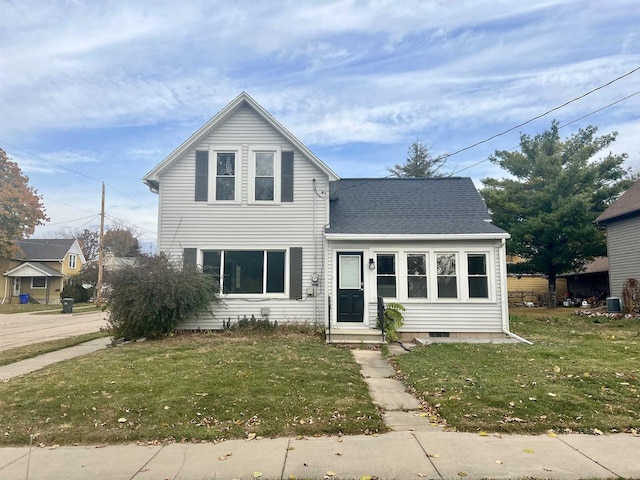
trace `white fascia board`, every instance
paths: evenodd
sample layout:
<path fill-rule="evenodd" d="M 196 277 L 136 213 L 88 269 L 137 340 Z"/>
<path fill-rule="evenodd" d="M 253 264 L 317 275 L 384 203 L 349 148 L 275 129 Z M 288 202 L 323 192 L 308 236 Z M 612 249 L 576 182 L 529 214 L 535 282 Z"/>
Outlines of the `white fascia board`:
<path fill-rule="evenodd" d="M 362 241 L 393 240 L 397 241 L 408 240 L 439 241 L 448 240 L 489 240 L 506 239 L 510 238 L 510 234 L 506 233 L 502 234 L 498 233 L 490 234 L 407 234 L 403 235 L 397 234 L 357 234 L 325 233 L 326 240 L 345 240 Z"/>

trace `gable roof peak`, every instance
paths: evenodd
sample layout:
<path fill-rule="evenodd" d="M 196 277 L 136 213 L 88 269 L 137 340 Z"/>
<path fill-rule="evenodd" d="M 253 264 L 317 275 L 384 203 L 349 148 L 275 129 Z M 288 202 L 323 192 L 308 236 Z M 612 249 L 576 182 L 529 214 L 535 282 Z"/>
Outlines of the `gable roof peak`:
<path fill-rule="evenodd" d="M 245 91 L 243 91 L 216 114 L 177 148 L 143 177 L 142 181 L 151 188 L 154 193 L 157 193 L 160 173 L 207 135 L 211 129 L 216 127 L 220 123 L 225 120 L 228 115 L 241 105 L 246 104 L 251 108 L 263 119 L 275 129 L 278 133 L 284 137 L 297 149 L 308 158 L 322 171 L 329 177 L 329 180 L 338 180 L 338 175 L 314 154 L 299 140 L 281 124 L 254 99 Z"/>

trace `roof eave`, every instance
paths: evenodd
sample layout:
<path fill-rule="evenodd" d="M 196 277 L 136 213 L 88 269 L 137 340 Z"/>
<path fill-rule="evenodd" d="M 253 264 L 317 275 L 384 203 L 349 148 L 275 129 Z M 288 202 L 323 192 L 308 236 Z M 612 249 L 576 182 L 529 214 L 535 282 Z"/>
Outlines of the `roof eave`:
<path fill-rule="evenodd" d="M 421 240 L 425 241 L 450 240 L 498 240 L 510 238 L 510 234 L 506 233 L 487 233 L 465 234 L 365 234 L 343 233 L 325 233 L 326 240 L 357 240 L 361 241 L 390 240 Z"/>

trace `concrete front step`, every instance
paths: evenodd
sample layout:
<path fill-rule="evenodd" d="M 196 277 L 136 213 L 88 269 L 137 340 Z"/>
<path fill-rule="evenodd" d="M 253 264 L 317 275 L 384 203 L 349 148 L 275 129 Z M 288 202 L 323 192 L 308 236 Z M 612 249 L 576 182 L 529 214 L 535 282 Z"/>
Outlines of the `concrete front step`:
<path fill-rule="evenodd" d="M 327 343 L 338 344 L 354 344 L 377 345 L 385 344 L 386 342 L 383 338 L 381 330 L 364 328 L 360 329 L 350 328 L 342 328 L 338 329 L 333 329 L 329 332 L 327 329 L 326 333 Z"/>

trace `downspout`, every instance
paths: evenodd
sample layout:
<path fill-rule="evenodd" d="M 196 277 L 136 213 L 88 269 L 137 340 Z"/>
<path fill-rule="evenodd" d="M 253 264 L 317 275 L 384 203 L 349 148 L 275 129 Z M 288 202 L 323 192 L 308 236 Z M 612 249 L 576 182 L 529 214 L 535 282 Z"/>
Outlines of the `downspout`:
<path fill-rule="evenodd" d="M 315 177 L 312 181 L 313 191 L 313 204 L 312 208 L 313 212 L 312 226 L 313 246 L 313 275 L 317 274 L 317 250 L 316 227 L 316 198 L 317 192 L 316 185 L 316 181 Z M 316 282 L 312 282 L 313 294 L 313 315 L 314 325 L 318 324 L 317 323 L 317 287 Z"/>
<path fill-rule="evenodd" d="M 502 331 L 508 336 L 518 341 L 529 345 L 533 345 L 533 342 L 523 338 L 514 333 L 509 330 L 508 319 L 509 319 L 508 304 L 507 282 L 506 261 L 506 239 L 501 239 L 501 243 L 499 251 L 500 267 L 500 282 L 502 287 L 501 292 L 502 303 L 501 307 L 502 317 Z"/>

